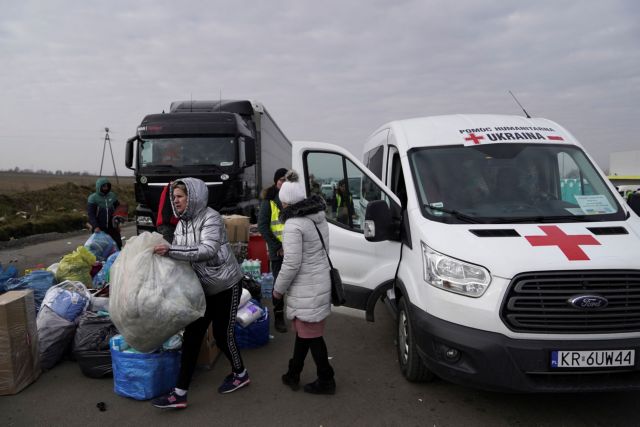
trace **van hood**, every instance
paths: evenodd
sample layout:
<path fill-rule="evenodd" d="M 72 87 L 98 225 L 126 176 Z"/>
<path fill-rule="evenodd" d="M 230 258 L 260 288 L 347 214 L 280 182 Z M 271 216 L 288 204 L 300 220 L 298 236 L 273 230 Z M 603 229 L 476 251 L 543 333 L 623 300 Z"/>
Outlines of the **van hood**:
<path fill-rule="evenodd" d="M 422 241 L 438 252 L 470 263 L 480 265 L 488 269 L 492 275 L 510 279 L 518 273 L 537 271 L 621 269 L 640 269 L 640 234 L 629 221 L 608 222 L 539 224 L 450 224 L 436 223 L 425 229 L 429 229 L 429 236 L 422 235 Z"/>

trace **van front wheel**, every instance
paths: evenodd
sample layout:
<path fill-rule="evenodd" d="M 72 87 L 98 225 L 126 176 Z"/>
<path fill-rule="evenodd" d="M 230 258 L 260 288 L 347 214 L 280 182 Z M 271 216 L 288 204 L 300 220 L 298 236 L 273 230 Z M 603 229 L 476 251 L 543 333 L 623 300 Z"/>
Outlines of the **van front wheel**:
<path fill-rule="evenodd" d="M 402 374 L 408 381 L 415 382 L 422 382 L 431 381 L 435 376 L 424 364 L 418 353 L 414 333 L 409 314 L 409 307 L 406 298 L 401 298 L 398 305 L 397 328 L 397 342 L 398 358 Z"/>

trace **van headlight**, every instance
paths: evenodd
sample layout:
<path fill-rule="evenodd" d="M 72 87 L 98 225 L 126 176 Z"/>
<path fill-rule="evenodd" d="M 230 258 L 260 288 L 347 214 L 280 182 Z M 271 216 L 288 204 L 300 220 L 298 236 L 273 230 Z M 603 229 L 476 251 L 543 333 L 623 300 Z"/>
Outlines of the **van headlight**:
<path fill-rule="evenodd" d="M 423 259 L 423 277 L 426 282 L 431 285 L 444 290 L 476 298 L 482 296 L 488 287 L 491 281 L 491 277 L 489 271 L 483 267 L 464 262 L 450 257 L 433 250 L 423 242 L 421 242 Z"/>

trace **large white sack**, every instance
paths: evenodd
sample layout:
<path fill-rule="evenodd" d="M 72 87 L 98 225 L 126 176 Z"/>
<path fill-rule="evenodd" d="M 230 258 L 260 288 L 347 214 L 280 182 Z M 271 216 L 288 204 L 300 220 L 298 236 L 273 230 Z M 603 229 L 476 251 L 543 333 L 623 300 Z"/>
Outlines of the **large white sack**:
<path fill-rule="evenodd" d="M 152 253 L 155 246 L 166 242 L 161 234 L 145 232 L 128 240 L 112 267 L 110 273 L 110 292 L 109 311 L 113 322 L 128 344 L 141 352 L 150 352 L 161 346 L 163 342 L 205 313 L 205 296 L 201 285 L 190 264 Z"/>

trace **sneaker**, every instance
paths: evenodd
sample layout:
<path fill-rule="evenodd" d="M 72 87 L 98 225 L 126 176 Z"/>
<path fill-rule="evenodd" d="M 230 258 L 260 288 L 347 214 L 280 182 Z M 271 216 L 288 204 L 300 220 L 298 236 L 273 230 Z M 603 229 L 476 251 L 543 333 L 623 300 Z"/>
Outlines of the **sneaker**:
<path fill-rule="evenodd" d="M 182 409 L 187 407 L 187 395 L 182 396 L 176 395 L 175 391 L 171 391 L 171 392 L 167 394 L 152 400 L 152 405 L 159 408 L 175 408 Z"/>
<path fill-rule="evenodd" d="M 219 393 L 223 394 L 230 393 L 251 383 L 248 372 L 242 377 L 241 377 L 234 373 L 231 373 L 225 378 L 222 384 L 218 389 Z"/>

